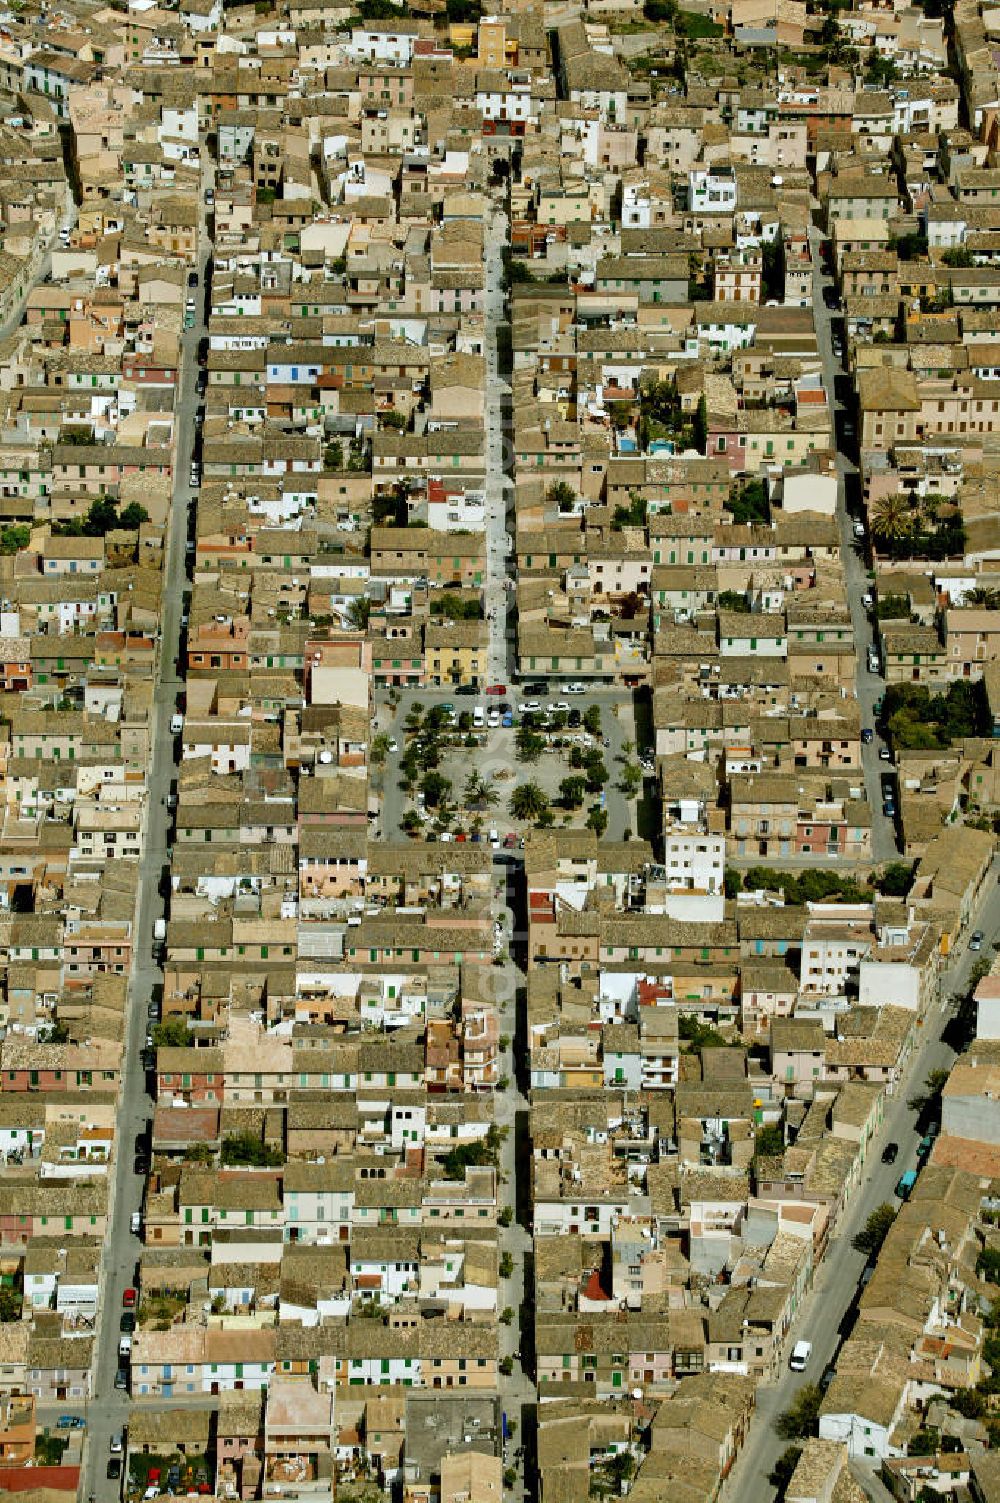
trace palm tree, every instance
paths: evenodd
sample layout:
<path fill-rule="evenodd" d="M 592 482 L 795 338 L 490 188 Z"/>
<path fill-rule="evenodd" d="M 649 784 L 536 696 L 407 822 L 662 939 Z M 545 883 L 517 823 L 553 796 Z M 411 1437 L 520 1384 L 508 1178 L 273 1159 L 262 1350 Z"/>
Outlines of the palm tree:
<path fill-rule="evenodd" d="M 463 791 L 463 798 L 467 807 L 494 807 L 498 801 L 498 797 L 492 784 L 486 782 L 478 771 L 474 770 L 467 777 Z"/>
<path fill-rule="evenodd" d="M 871 512 L 871 529 L 874 536 L 885 541 L 893 541 L 906 537 L 914 528 L 914 515 L 910 498 L 900 491 L 881 498 L 873 504 Z"/>
<path fill-rule="evenodd" d="M 518 786 L 512 791 L 509 801 L 509 809 L 511 817 L 517 820 L 538 820 L 549 810 L 549 800 L 536 782 L 528 782 Z"/>
<path fill-rule="evenodd" d="M 962 604 L 968 606 L 977 606 L 992 610 L 1000 608 L 1000 591 L 986 587 L 976 587 L 965 594 Z"/>

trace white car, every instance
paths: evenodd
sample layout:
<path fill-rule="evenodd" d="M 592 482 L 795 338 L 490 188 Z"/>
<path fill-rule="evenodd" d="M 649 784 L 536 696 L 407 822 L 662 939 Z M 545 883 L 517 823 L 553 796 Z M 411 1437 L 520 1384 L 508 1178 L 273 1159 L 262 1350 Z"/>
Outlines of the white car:
<path fill-rule="evenodd" d="M 498 710 L 492 709 L 488 712 L 487 719 L 487 726 L 491 729 L 499 728 L 501 720 L 500 714 Z"/>
<path fill-rule="evenodd" d="M 531 700 L 518 706 L 518 713 L 522 715 L 527 714 L 536 714 L 540 712 L 540 706 L 537 701 Z"/>
<path fill-rule="evenodd" d="M 566 685 L 566 692 L 570 694 L 581 694 L 586 692 L 586 686 L 580 682 L 574 682 Z"/>
<path fill-rule="evenodd" d="M 569 713 L 570 706 L 564 701 L 555 701 L 548 704 L 547 709 L 547 713 Z"/>
<path fill-rule="evenodd" d="M 865 528 L 863 522 L 855 522 L 853 525 L 853 536 L 859 540 L 863 540 L 865 536 Z"/>
<path fill-rule="evenodd" d="M 390 737 L 387 746 L 388 753 L 397 753 L 399 749 L 398 742 L 395 737 Z"/>

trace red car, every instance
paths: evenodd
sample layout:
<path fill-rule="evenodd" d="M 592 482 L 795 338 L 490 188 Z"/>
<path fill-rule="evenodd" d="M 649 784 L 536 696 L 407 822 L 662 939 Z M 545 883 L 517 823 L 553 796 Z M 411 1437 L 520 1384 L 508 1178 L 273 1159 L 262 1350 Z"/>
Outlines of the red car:
<path fill-rule="evenodd" d="M 129 1287 L 124 1290 L 123 1297 L 123 1307 L 126 1309 L 134 1309 L 137 1301 L 137 1291 L 134 1287 Z"/>
<path fill-rule="evenodd" d="M 486 695 L 493 696 L 504 696 L 507 692 L 507 687 L 503 684 L 494 684 L 486 687 L 485 691 Z"/>

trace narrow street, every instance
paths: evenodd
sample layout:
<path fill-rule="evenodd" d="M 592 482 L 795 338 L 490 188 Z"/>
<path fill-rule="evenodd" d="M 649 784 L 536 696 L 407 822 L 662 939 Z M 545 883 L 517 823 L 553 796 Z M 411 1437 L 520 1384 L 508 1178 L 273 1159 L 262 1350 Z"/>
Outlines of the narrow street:
<path fill-rule="evenodd" d="M 484 427 L 486 478 L 486 535 L 487 545 L 485 605 L 489 627 L 488 682 L 508 682 L 513 664 L 513 652 L 508 650 L 507 618 L 510 595 L 507 584 L 510 556 L 507 510 L 512 503 L 510 426 L 511 416 L 511 385 L 503 354 L 507 342 L 500 336 L 507 323 L 504 253 L 509 241 L 509 222 L 503 208 L 493 207 L 485 252 L 485 320 L 484 337 L 487 364 Z"/>
<path fill-rule="evenodd" d="M 848 378 L 842 362 L 833 351 L 833 323 L 842 316 L 827 306 L 825 296 L 835 283 L 824 269 L 819 247 L 824 236 L 814 224 L 810 232 L 810 245 L 813 258 L 813 312 L 824 382 L 831 402 L 837 447 L 838 517 L 847 601 L 851 616 L 856 652 L 855 690 L 863 727 L 875 728 L 874 705 L 884 692 L 885 684 L 880 675 L 869 672 L 867 654 L 873 640 L 872 623 L 862 597 L 870 587 L 865 550 L 870 544 L 854 538 L 854 524 L 863 520 L 858 469 L 844 449 L 856 450 L 846 426 L 854 423 L 854 412 L 846 408 L 838 393 L 846 390 Z M 872 741 L 861 746 L 866 795 L 872 818 L 872 860 L 883 861 L 894 860 L 898 853 L 895 826 L 882 812 L 881 776 L 891 765 L 879 760 L 879 748 L 885 744 L 877 732 Z"/>
<path fill-rule="evenodd" d="M 501 1206 L 509 1206 L 513 1212 L 509 1225 L 499 1228 L 498 1249 L 502 1267 L 509 1265 L 510 1273 L 501 1273 L 498 1294 L 499 1312 L 512 1311 L 511 1322 L 499 1324 L 501 1360 L 510 1359 L 511 1372 L 500 1377 L 500 1398 L 506 1421 L 505 1467 L 513 1466 L 516 1448 L 525 1443 L 525 1406 L 534 1404 L 534 1385 L 523 1364 L 531 1302 L 525 1296 L 531 1240 L 522 1215 L 528 1188 L 519 1179 L 528 1168 L 519 1147 L 527 1121 L 527 1105 L 517 1067 L 518 1005 L 523 1005 L 523 978 L 510 958 L 495 974 L 501 1034 L 509 1041 L 501 1065 L 505 1086 L 495 1098 L 496 1123 L 505 1133 L 501 1154 Z M 504 254 L 509 244 L 509 221 L 503 208 L 493 207 L 486 249 L 485 288 L 486 407 L 485 411 L 487 564 L 485 598 L 489 632 L 488 681 L 509 684 L 514 666 L 513 635 L 507 623 L 514 592 L 507 585 L 513 578 L 507 510 L 512 504 L 511 386 L 506 354 L 508 317 Z M 506 935 L 514 934 L 514 914 L 507 905 L 507 865 L 494 859 L 495 916 L 503 922 Z M 513 732 L 501 730 L 497 750 L 506 767 L 513 765 Z M 517 1500 L 524 1497 L 524 1468 L 519 1464 L 515 1486 L 504 1493 Z"/>
<path fill-rule="evenodd" d="M 169 815 L 165 800 L 175 781 L 175 745 L 169 727 L 182 685 L 178 672 L 181 615 L 184 609 L 188 523 L 195 496 L 188 481 L 195 434 L 199 340 L 207 334 L 205 273 L 211 245 L 204 220 L 197 265 L 199 276 L 194 327 L 182 334 L 176 399 L 173 495 L 167 535 L 163 583 L 160 647 L 151 728 L 152 756 L 148 775 L 143 852 L 138 895 L 133 970 L 128 1003 L 108 1232 L 105 1244 L 91 1398 L 87 1406 L 88 1432 L 82 1493 L 110 1503 L 121 1495 L 119 1484 L 105 1477 L 111 1436 L 128 1423 L 129 1395 L 115 1387 L 123 1293 L 133 1282 L 142 1244 L 130 1231 L 130 1215 L 142 1207 L 144 1177 L 134 1173 L 134 1140 L 152 1116 L 153 1103 L 147 1092 L 141 1056 L 148 1026 L 147 1009 L 150 999 L 162 996 L 162 970 L 152 954 L 152 923 L 165 912 L 164 886 L 169 870 Z"/>
<path fill-rule="evenodd" d="M 895 1203 L 893 1190 L 904 1170 L 917 1167 L 917 1113 L 909 1104 L 933 1069 L 950 1069 L 956 1055 L 941 1035 L 949 1020 L 948 1002 L 951 992 L 964 989 L 976 957 L 964 946 L 954 966 L 942 975 L 938 1004 L 928 1013 L 905 1077 L 887 1101 L 883 1126 L 873 1143 L 862 1184 L 831 1242 L 795 1326 L 795 1337 L 811 1340 L 814 1349 L 806 1373 L 793 1373 L 786 1367 L 775 1382 L 757 1386 L 756 1404 L 747 1439 L 723 1488 L 724 1503 L 752 1497 L 755 1503 L 766 1503 L 775 1493 L 766 1479 L 789 1442 L 779 1439 L 773 1425 L 804 1383 L 818 1383 L 826 1367 L 834 1362 L 841 1342 L 845 1318 L 858 1297 L 866 1258 L 852 1247 L 852 1239 L 875 1208 L 885 1202 Z M 984 930 L 988 944 L 1000 931 L 1000 891 L 995 880 L 988 882 L 975 924 Z M 880 1154 L 890 1140 L 899 1144 L 899 1155 L 894 1164 L 882 1164 Z"/>

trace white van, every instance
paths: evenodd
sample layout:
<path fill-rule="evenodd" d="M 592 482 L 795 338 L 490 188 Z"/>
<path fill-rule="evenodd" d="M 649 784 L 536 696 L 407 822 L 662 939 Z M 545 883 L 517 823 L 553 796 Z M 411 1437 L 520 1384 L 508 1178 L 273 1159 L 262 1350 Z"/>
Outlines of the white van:
<path fill-rule="evenodd" d="M 141 1229 L 141 1213 L 138 1211 L 132 1211 L 130 1219 L 130 1226 L 131 1234 L 135 1236 L 139 1236 Z"/>
<path fill-rule="evenodd" d="M 486 721 L 485 709 L 481 706 L 476 706 L 473 712 L 473 727 L 479 729 L 485 727 Z"/>
<path fill-rule="evenodd" d="M 812 1344 L 805 1340 L 798 1340 L 794 1346 L 789 1361 L 789 1367 L 792 1371 L 801 1372 L 805 1370 L 810 1360 L 812 1352 Z"/>

